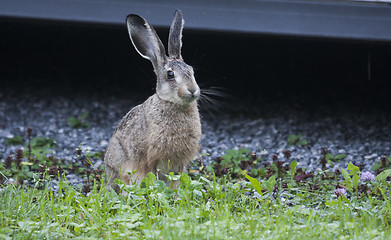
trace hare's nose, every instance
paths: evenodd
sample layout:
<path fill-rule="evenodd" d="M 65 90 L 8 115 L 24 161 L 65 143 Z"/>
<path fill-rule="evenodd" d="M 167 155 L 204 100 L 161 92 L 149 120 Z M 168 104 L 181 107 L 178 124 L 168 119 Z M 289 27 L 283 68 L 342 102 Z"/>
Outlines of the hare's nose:
<path fill-rule="evenodd" d="M 190 94 L 192 98 L 198 98 L 200 93 L 198 88 L 189 88 L 188 91 Z"/>
<path fill-rule="evenodd" d="M 189 94 L 190 92 L 193 96 L 194 95 L 197 89 L 190 88 L 189 90 L 188 88 Z"/>
<path fill-rule="evenodd" d="M 199 90 L 196 88 L 188 88 L 187 91 L 188 91 L 188 95 L 187 97 L 188 101 L 193 101 L 193 100 L 198 98 L 199 96 Z"/>

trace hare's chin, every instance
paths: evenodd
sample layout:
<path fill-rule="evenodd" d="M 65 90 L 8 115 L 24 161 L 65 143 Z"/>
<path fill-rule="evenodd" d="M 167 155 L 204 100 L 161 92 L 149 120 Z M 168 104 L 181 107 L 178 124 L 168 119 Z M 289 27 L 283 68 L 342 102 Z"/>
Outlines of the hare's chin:
<path fill-rule="evenodd" d="M 182 98 L 182 100 L 181 105 L 186 106 L 187 106 L 197 101 L 198 97 L 196 96 L 190 96 L 188 97 Z"/>
<path fill-rule="evenodd" d="M 180 96 L 169 98 L 160 97 L 159 95 L 158 95 L 160 99 L 165 101 L 168 102 L 169 102 L 178 106 L 188 106 L 197 101 L 198 97 L 199 96 L 178 97 Z"/>
<path fill-rule="evenodd" d="M 186 107 L 187 106 L 188 106 L 196 102 L 198 98 L 197 96 L 191 96 L 187 97 L 181 97 L 173 99 L 170 99 L 169 101 L 177 105 Z"/>

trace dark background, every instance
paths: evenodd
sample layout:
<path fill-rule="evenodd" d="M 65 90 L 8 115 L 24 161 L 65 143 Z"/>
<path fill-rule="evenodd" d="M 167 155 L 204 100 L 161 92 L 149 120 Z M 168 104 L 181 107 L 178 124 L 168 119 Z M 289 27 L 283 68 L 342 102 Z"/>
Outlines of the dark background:
<path fill-rule="evenodd" d="M 185 61 L 196 69 L 196 80 L 202 88 L 222 87 L 228 98 L 250 100 L 261 98 L 270 101 L 297 101 L 309 104 L 347 102 L 354 103 L 358 107 L 365 104 L 390 110 L 391 70 L 391 44 L 378 42 L 332 40 L 224 33 L 188 31 L 185 26 L 182 51 Z M 4 94 L 21 94 L 26 91 L 40 91 L 45 94 L 94 96 L 105 95 L 116 96 L 144 92 L 146 97 L 154 91 L 154 76 L 150 62 L 138 55 L 128 37 L 125 22 L 122 27 L 105 25 L 71 24 L 21 20 L 14 21 L 0 20 L 1 36 L 0 85 Z M 165 46 L 167 42 L 168 29 L 157 29 Z"/>

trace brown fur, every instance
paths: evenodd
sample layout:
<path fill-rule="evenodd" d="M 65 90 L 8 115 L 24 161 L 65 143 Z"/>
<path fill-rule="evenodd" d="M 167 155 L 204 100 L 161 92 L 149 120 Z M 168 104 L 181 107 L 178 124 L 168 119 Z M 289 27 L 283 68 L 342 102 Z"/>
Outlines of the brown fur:
<path fill-rule="evenodd" d="M 184 63 L 180 55 L 180 49 L 174 49 L 181 46 L 181 33 L 183 25 L 182 15 L 177 12 L 173 23 L 176 27 L 170 33 L 171 38 L 177 41 L 171 44 L 172 52 L 176 53 L 176 57 L 160 55 L 164 48 L 153 29 L 144 19 L 136 15 L 128 15 L 128 26 L 133 45 L 143 57 L 152 61 L 157 78 L 157 93 L 148 98 L 145 102 L 131 109 L 124 117 L 118 125 L 111 139 L 105 156 L 106 174 L 108 185 L 118 192 L 120 188 L 113 182 L 116 177 L 128 184 L 135 182 L 139 183 L 150 172 L 156 174 L 159 170 L 159 177 L 165 181 L 164 175 L 170 172 L 181 173 L 199 151 L 199 142 L 201 138 L 201 124 L 197 104 L 197 99 L 199 95 L 199 88 L 194 78 L 193 69 Z M 175 71 L 175 80 L 167 79 L 167 71 Z M 127 172 L 137 170 L 136 174 L 131 178 Z M 155 52 L 146 50 L 152 47 Z M 155 37 L 150 42 L 151 36 Z"/>
<path fill-rule="evenodd" d="M 105 156 L 106 172 L 107 178 L 111 177 L 109 183 L 116 191 L 120 190 L 113 183 L 114 178 L 119 178 L 127 184 L 130 184 L 130 179 L 127 171 L 137 170 L 137 174 L 134 175 L 132 181 L 140 182 L 150 172 L 155 174 L 158 167 L 160 171 L 159 174 L 166 174 L 170 172 L 179 173 L 183 171 L 186 166 L 195 156 L 199 150 L 199 143 L 201 136 L 201 127 L 200 118 L 196 101 L 186 106 L 182 106 L 162 100 L 155 93 L 142 104 L 137 106 L 127 113 L 119 124 L 110 141 L 108 149 Z"/>

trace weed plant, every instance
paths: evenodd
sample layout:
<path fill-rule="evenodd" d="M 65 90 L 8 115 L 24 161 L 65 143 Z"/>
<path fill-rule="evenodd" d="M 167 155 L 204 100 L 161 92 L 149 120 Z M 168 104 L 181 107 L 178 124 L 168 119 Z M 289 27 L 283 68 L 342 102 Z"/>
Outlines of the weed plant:
<path fill-rule="evenodd" d="M 103 159 L 103 152 L 83 153 L 81 148 L 77 148 L 75 152 L 75 156 L 73 161 L 69 162 L 59 159 L 52 155 L 53 149 L 57 148 L 56 142 L 54 139 L 43 137 L 32 137 L 32 130 L 30 127 L 27 131 L 27 142 L 22 141 L 17 143 L 16 145 L 24 145 L 24 147 L 18 148 L 14 154 L 7 157 L 4 161 L 0 162 L 0 185 L 8 184 L 21 185 L 25 184 L 31 186 L 33 183 L 42 188 L 44 187 L 43 183 L 57 178 L 59 174 L 62 175 L 75 174 L 85 179 L 83 185 L 77 187 L 85 194 L 89 193 L 92 187 L 94 180 L 100 181 L 103 171 L 103 167 L 96 169 L 92 169 L 92 161 L 99 159 Z M 19 139 L 22 136 L 18 136 L 9 139 Z M 8 142 L 14 142 L 13 140 Z"/>
<path fill-rule="evenodd" d="M 289 135 L 287 140 L 287 144 L 288 148 L 290 146 L 304 146 L 308 145 L 308 144 L 307 140 L 303 139 L 303 136 L 301 134 L 295 135 L 297 134 L 292 134 L 290 135 Z"/>
<path fill-rule="evenodd" d="M 87 121 L 86 120 L 88 117 L 89 113 L 88 111 L 84 111 L 79 117 L 73 117 L 73 116 L 68 118 L 67 121 L 70 127 L 75 128 L 90 128 L 90 123 Z"/>

